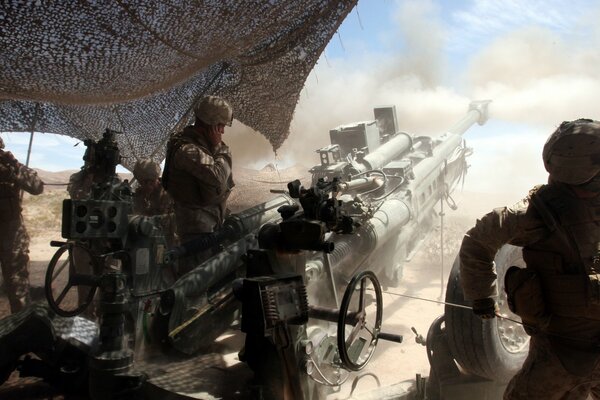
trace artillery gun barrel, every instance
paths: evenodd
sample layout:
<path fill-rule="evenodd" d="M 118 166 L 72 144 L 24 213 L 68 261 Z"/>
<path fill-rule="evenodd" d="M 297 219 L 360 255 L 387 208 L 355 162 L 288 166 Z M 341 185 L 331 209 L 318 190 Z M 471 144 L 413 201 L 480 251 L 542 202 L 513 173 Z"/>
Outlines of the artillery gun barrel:
<path fill-rule="evenodd" d="M 368 257 L 379 249 L 386 243 L 389 238 L 397 236 L 401 228 L 408 223 L 411 217 L 411 211 L 409 205 L 399 199 L 392 198 L 384 202 L 378 210 L 374 213 L 373 217 L 368 220 L 351 235 L 338 235 L 332 240 L 335 244 L 334 250 L 330 255 L 330 261 L 334 269 L 344 265 L 352 266 L 352 271 L 344 269 L 345 274 L 350 275 L 355 272 Z M 357 262 L 357 256 L 361 260 Z"/>
<path fill-rule="evenodd" d="M 388 142 L 382 145 L 371 153 L 365 156 L 362 162 L 353 164 L 354 169 L 358 173 L 364 172 L 369 170 L 380 169 L 393 160 L 398 158 L 404 153 L 411 149 L 413 144 L 413 140 L 411 136 L 402 132 Z M 475 123 L 482 125 L 488 120 L 488 108 L 489 100 L 475 101 L 470 103 L 469 110 L 466 116 L 465 116 L 447 131 L 450 133 L 460 136 L 470 128 Z"/>
<path fill-rule="evenodd" d="M 479 125 L 483 125 L 489 118 L 488 106 L 491 101 L 489 100 L 481 100 L 479 101 L 472 101 L 469 106 L 469 110 L 466 116 L 464 117 L 448 130 L 448 132 L 456 134 L 461 135 L 469 129 L 474 123 L 478 123 Z"/>

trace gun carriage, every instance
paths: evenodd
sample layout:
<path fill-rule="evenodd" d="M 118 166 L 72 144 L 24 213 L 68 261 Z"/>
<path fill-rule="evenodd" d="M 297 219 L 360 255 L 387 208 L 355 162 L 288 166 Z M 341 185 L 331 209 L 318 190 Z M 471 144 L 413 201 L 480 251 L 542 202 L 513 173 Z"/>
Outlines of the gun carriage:
<path fill-rule="evenodd" d="M 312 184 L 307 188 L 298 180 L 289 183 L 286 191 L 269 201 L 228 217 L 221 231 L 168 250 L 158 217 L 132 216 L 130 183 L 116 180 L 115 167 L 120 159 L 113 132 L 107 130 L 102 141 L 85 143 L 97 162 L 107 168 L 107 181 L 94 187 L 89 199 L 64 201 L 62 236 L 68 241 L 52 243 L 60 248 L 51 261 L 46 276 L 46 293 L 50 309 L 38 306 L 3 321 L 3 326 L 47 326 L 45 332 L 29 332 L 30 342 L 15 344 L 13 329 L 0 330 L 0 346 L 10 347 L 15 358 L 33 351 L 41 360 L 27 360 L 21 369 L 31 371 L 37 362 L 54 382 L 64 382 L 77 375 L 86 383 L 77 387 L 96 399 L 113 398 L 134 394 L 146 398 L 160 397 L 166 389 L 151 376 L 157 368 L 146 361 L 152 355 L 176 352 L 192 357 L 209 352 L 217 337 L 233 329 L 245 333 L 245 343 L 238 356 L 252 369 L 252 391 L 266 398 L 316 399 L 325 397 L 330 388 L 341 385 L 350 374 L 365 367 L 373 355 L 378 339 L 402 342 L 402 336 L 382 332 L 383 317 L 380 279 L 386 287 L 400 283 L 404 262 L 412 256 L 433 225 L 437 213 L 434 207 L 440 201 L 454 208 L 450 194 L 466 173 L 469 151 L 461 136 L 474 123 L 484 124 L 487 119 L 487 102 L 472 102 L 466 116 L 440 137 L 414 136 L 398 131 L 394 107 L 375 108 L 375 121 L 342 126 L 330 131 L 332 144 L 318 150 L 321 164 L 312 168 Z M 180 257 L 215 247 L 221 250 L 183 277 L 175 277 L 171 267 Z M 89 307 L 96 291 L 100 292 L 97 308 L 99 325 L 79 315 Z M 65 300 L 74 289 L 78 295 L 75 303 Z M 77 264 L 80 259 L 88 260 L 89 269 Z"/>

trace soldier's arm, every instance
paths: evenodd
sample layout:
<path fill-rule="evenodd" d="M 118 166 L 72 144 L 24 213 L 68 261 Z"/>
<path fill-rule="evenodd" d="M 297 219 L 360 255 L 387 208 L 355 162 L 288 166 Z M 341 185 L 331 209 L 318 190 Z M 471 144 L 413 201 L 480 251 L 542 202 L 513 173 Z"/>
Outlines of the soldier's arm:
<path fill-rule="evenodd" d="M 196 146 L 190 145 L 183 145 L 177 152 L 174 157 L 174 163 L 176 167 L 190 173 L 200 181 L 209 185 L 224 189 L 231 174 L 231 160 L 226 153 L 218 154 L 214 157 Z"/>
<path fill-rule="evenodd" d="M 498 250 L 505 244 L 510 244 L 518 246 L 524 246 L 541 239 L 547 232 L 541 219 L 533 207 L 528 206 L 530 202 L 526 199 L 511 207 L 497 208 L 477 221 L 476 225 L 467 232 L 463 239 L 459 254 L 461 278 L 465 299 L 470 300 L 483 299 L 497 295 L 496 274 L 493 260 Z"/>
<path fill-rule="evenodd" d="M 37 172 L 30 168 L 29 168 L 19 162 L 16 167 L 16 172 L 15 172 L 17 184 L 18 184 L 19 188 L 33 195 L 38 195 L 42 193 L 44 189 L 44 184 L 42 180 L 38 177 Z"/>

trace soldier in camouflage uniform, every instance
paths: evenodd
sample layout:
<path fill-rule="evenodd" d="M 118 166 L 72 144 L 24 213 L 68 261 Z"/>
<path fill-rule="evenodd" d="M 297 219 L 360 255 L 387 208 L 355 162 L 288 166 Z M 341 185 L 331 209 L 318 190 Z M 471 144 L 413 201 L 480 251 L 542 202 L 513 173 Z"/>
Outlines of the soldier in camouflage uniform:
<path fill-rule="evenodd" d="M 21 191 L 25 191 L 33 195 L 37 195 L 43 193 L 44 185 L 36 172 L 17 161 L 11 152 L 4 151 L 4 142 L 0 137 L 0 226 L 0 265 L 2 269 L 3 278 L 11 309 L 13 313 L 22 309 L 27 303 L 29 299 L 29 275 L 28 271 L 29 255 L 29 236 L 26 230 L 21 212 Z"/>
<path fill-rule="evenodd" d="M 133 212 L 138 215 L 151 216 L 165 214 L 172 212 L 173 202 L 169 194 L 162 188 L 160 177 L 160 168 L 159 164 L 149 159 L 144 159 L 136 162 L 133 172 L 134 177 L 138 181 L 139 186 L 135 192 L 133 202 Z"/>
<path fill-rule="evenodd" d="M 84 166 L 79 171 L 75 173 L 70 176 L 68 185 L 67 190 L 71 199 L 76 200 L 81 200 L 90 197 L 91 189 L 94 183 L 94 177 L 90 170 Z"/>
<path fill-rule="evenodd" d="M 96 160 L 95 161 L 87 150 L 83 158 L 84 162 L 84 166 L 78 171 L 70 176 L 67 191 L 72 200 L 86 200 L 91 198 L 92 194 L 92 190 L 95 185 L 108 181 L 109 177 L 102 169 L 98 168 Z M 93 264 L 88 252 L 84 251 L 78 247 L 74 247 L 72 254 L 73 260 L 77 273 L 88 275 L 93 275 L 100 272 L 94 270 Z M 90 319 L 97 319 L 98 307 L 96 299 L 97 295 L 90 306 L 85 311 L 82 315 Z M 91 287 L 83 285 L 78 285 L 77 288 L 79 305 L 83 303 L 87 298 Z"/>
<path fill-rule="evenodd" d="M 90 198 L 92 189 L 94 185 L 105 180 L 105 177 L 95 172 L 92 166 L 86 161 L 83 167 L 77 172 L 71 175 L 69 179 L 69 183 L 67 187 L 67 191 L 71 199 L 76 200 L 82 200 Z"/>
<path fill-rule="evenodd" d="M 175 232 L 175 219 L 173 207 L 173 201 L 171 197 L 163 188 L 160 177 L 161 170 L 159 164 L 150 159 L 144 159 L 136 162 L 133 172 L 134 177 L 138 181 L 139 186 L 135 192 L 133 200 L 133 213 L 138 215 L 149 216 L 160 216 L 160 223 L 169 247 L 176 245 Z"/>
<path fill-rule="evenodd" d="M 564 123 L 550 136 L 543 149 L 543 161 L 549 176 L 548 184 L 535 187 L 525 199 L 511 208 L 499 208 L 484 216 L 464 237 L 460 251 L 460 270 L 465 299 L 472 300 L 474 313 L 485 319 L 496 316 L 497 278 L 493 262 L 496 252 L 506 243 L 522 247 L 526 269 L 510 268 L 505 275 L 505 287 L 510 308 L 521 317 L 531 338 L 529 354 L 522 368 L 511 380 L 504 395 L 504 399 L 550 400 L 555 399 L 587 399 L 590 393 L 594 399 L 600 399 L 600 140 L 600 122 L 585 119 Z"/>
<path fill-rule="evenodd" d="M 225 126 L 230 126 L 232 121 L 232 107 L 223 99 L 216 96 L 206 96 L 199 101 L 194 110 L 195 116 L 195 124 L 174 135 L 168 142 L 163 184 L 173 199 L 175 212 L 178 238 L 181 243 L 185 243 L 221 228 L 226 212 L 226 202 L 233 186 L 231 153 L 228 147 L 222 140 Z M 179 261 L 179 274 L 185 274 L 211 255 L 211 250 Z"/>

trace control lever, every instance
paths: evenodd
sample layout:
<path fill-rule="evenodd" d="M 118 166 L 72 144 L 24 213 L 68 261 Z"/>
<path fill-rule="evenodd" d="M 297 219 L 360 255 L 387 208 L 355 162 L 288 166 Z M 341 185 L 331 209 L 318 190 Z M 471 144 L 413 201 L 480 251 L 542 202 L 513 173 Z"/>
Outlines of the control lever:
<path fill-rule="evenodd" d="M 417 344 L 421 344 L 422 346 L 426 346 L 426 341 L 422 335 L 418 333 L 416 329 L 413 327 L 411 327 L 411 329 L 415 335 L 415 341 Z"/>
<path fill-rule="evenodd" d="M 394 342 L 398 343 L 402 343 L 403 341 L 403 336 L 401 335 L 388 333 L 380 332 L 377 336 L 378 339 Z"/>

